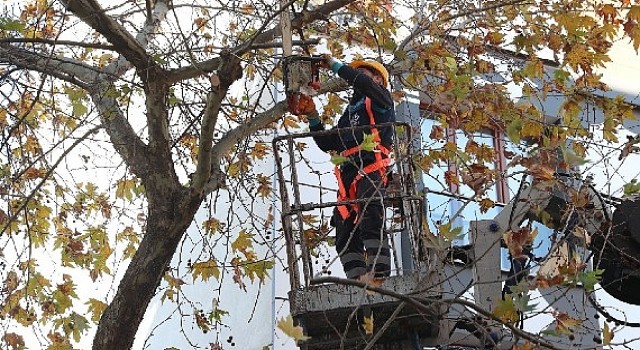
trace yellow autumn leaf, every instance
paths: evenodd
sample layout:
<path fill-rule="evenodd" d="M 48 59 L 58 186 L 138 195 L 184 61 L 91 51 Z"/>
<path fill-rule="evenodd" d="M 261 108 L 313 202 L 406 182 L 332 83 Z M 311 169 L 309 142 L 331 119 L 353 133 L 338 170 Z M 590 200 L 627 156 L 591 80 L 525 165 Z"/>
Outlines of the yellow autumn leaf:
<path fill-rule="evenodd" d="M 294 339 L 296 342 L 301 341 L 305 341 L 311 338 L 304 335 L 304 331 L 302 327 L 298 326 L 294 326 L 292 316 L 288 315 L 287 317 L 280 319 L 277 323 L 277 327 L 288 336 Z"/>
<path fill-rule="evenodd" d="M 604 323 L 603 332 L 603 345 L 610 345 L 614 335 L 613 329 L 610 328 L 607 322 Z"/>
<path fill-rule="evenodd" d="M 91 314 L 91 320 L 96 323 L 99 321 L 103 313 L 107 306 L 107 304 L 99 300 L 92 298 L 91 298 L 84 304 L 88 305 L 88 310 Z"/>
<path fill-rule="evenodd" d="M 238 236 L 235 241 L 231 243 L 231 248 L 234 253 L 238 251 L 245 253 L 249 249 L 253 248 L 253 235 L 245 230 L 241 230 Z"/>
<path fill-rule="evenodd" d="M 288 116 L 284 118 L 282 124 L 285 129 L 288 128 L 299 128 L 299 125 L 295 117 Z"/>
<path fill-rule="evenodd" d="M 213 259 L 209 259 L 211 260 L 201 262 L 197 262 L 192 265 L 191 269 L 193 278 L 195 279 L 199 277 L 204 281 L 208 280 L 210 277 L 214 277 L 216 279 L 220 279 L 220 270 L 217 261 Z"/>
<path fill-rule="evenodd" d="M 363 324 L 362 326 L 365 332 L 365 334 L 370 335 L 374 334 L 373 333 L 374 327 L 374 318 L 373 313 L 369 316 L 365 316 L 363 320 Z"/>

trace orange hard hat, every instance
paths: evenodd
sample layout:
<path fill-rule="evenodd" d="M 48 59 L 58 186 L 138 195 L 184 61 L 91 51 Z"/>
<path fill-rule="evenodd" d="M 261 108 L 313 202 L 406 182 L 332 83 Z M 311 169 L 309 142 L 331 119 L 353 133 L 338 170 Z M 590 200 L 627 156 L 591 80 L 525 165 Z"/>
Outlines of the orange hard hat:
<path fill-rule="evenodd" d="M 365 68 L 370 69 L 378 73 L 383 79 L 383 84 L 386 88 L 388 86 L 389 74 L 386 68 L 380 63 L 376 61 L 370 60 L 357 60 L 350 63 L 349 65 L 353 68 L 357 69 L 358 68 Z"/>

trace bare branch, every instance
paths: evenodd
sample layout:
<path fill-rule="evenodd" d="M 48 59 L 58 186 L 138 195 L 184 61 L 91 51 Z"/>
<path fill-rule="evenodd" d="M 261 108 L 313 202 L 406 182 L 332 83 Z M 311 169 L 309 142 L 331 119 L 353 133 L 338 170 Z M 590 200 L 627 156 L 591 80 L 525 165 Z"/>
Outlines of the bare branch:
<path fill-rule="evenodd" d="M 88 48 L 110 50 L 114 50 L 114 46 L 108 44 L 94 43 L 82 42 L 67 40 L 52 39 L 38 38 L 4 38 L 0 39 L 0 43 L 39 43 L 51 45 L 75 46 Z"/>
<path fill-rule="evenodd" d="M 491 3 L 491 5 L 474 9 L 444 17 L 439 19 L 440 23 L 445 23 L 451 21 L 455 19 L 464 17 L 476 14 L 485 12 L 493 9 L 520 4 L 531 1 L 529 0 L 511 0 L 503 2 Z M 402 50 L 417 37 L 428 30 L 429 30 L 429 26 L 422 23 L 398 45 L 398 49 Z"/>
<path fill-rule="evenodd" d="M 47 171 L 35 187 L 28 195 L 22 203 L 7 220 L 8 223 L 15 222 L 19 212 L 25 209 L 30 204 L 32 199 L 53 175 L 53 173 L 58 167 L 75 148 L 76 147 L 86 140 L 87 137 L 95 132 L 99 131 L 100 126 L 96 126 L 85 132 L 86 133 L 75 140 L 72 145 L 64 149 L 64 150 L 57 160 Z M 0 232 L 0 235 L 4 234 L 11 225 L 5 225 Z"/>
<path fill-rule="evenodd" d="M 94 0 L 61 0 L 66 8 L 72 12 L 79 18 L 95 30 L 104 36 L 108 41 L 114 45 L 116 51 L 122 55 L 137 68 L 140 70 L 144 70 L 154 63 L 153 59 L 148 56 L 144 48 L 122 25 L 106 14 L 103 8 Z"/>
<path fill-rule="evenodd" d="M 282 42 L 278 41 L 273 41 L 271 42 L 259 43 L 251 45 L 251 49 L 261 49 L 274 48 L 278 48 L 282 47 Z M 307 40 L 296 40 L 292 41 L 292 44 L 298 46 L 316 45 L 321 41 L 318 39 L 311 39 Z"/>
<path fill-rule="evenodd" d="M 331 13 L 351 3 L 355 2 L 355 0 L 335 0 L 317 7 L 316 7 L 311 10 L 304 10 L 293 19 L 291 24 L 292 30 L 299 29 L 308 24 L 318 20 L 324 20 L 328 18 Z M 273 40 L 281 35 L 281 27 L 278 25 L 273 28 L 257 35 L 253 41 L 255 43 L 260 43 Z"/>

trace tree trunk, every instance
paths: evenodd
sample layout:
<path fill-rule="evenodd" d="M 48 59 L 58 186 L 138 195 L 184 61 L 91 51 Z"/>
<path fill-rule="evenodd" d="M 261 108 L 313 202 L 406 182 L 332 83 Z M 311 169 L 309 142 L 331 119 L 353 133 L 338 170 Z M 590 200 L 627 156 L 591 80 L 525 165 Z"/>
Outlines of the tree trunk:
<path fill-rule="evenodd" d="M 140 323 L 155 292 L 161 281 L 165 271 L 169 265 L 178 245 L 185 233 L 202 201 L 202 197 L 190 197 L 184 189 L 173 191 L 173 196 L 164 194 L 160 195 L 149 194 L 149 214 L 147 222 L 147 230 L 120 283 L 114 299 L 105 310 L 101 318 L 93 343 L 93 350 L 123 350 L 131 348 Z"/>

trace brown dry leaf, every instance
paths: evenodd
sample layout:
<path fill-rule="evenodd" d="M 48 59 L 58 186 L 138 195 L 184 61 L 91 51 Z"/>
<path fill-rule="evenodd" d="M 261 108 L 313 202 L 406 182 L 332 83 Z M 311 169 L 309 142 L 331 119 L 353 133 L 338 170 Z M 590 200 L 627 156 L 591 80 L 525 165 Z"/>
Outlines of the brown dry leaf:
<path fill-rule="evenodd" d="M 393 100 L 397 103 L 401 102 L 405 97 L 405 92 L 401 91 L 395 91 L 391 93 Z"/>
<path fill-rule="evenodd" d="M 473 164 L 469 166 L 469 171 L 464 171 L 461 177 L 463 183 L 473 189 L 476 194 L 481 194 L 486 184 L 491 182 L 493 178 L 492 174 L 490 170 L 487 166 L 479 164 Z"/>
<path fill-rule="evenodd" d="M 24 348 L 25 344 L 23 337 L 15 333 L 6 333 L 3 338 L 3 339 L 7 345 L 11 347 L 11 349 L 15 350 L 22 349 Z"/>
<path fill-rule="evenodd" d="M 587 230 L 582 227 L 578 226 L 576 226 L 572 232 L 573 235 L 583 240 L 584 240 L 584 242 L 585 246 L 589 246 L 591 242 L 591 237 Z"/>
<path fill-rule="evenodd" d="M 485 213 L 490 209 L 494 207 L 495 207 L 495 202 L 492 200 L 488 198 L 483 198 L 480 202 L 480 209 L 481 213 Z"/>
<path fill-rule="evenodd" d="M 503 239 L 508 248 L 511 255 L 515 258 L 527 257 L 523 253 L 524 247 L 531 244 L 537 235 L 537 229 L 531 230 L 525 227 L 517 231 L 508 231 L 503 234 Z"/>
<path fill-rule="evenodd" d="M 445 173 L 445 180 L 448 186 L 456 185 L 459 185 L 460 183 L 458 176 L 455 171 L 447 170 Z"/>
<path fill-rule="evenodd" d="M 532 343 L 531 343 L 527 341 L 526 343 L 521 346 L 517 345 L 513 345 L 512 350 L 533 350 L 535 349 Z"/>
<path fill-rule="evenodd" d="M 530 174 L 534 177 L 535 180 L 540 181 L 549 181 L 555 179 L 555 171 L 551 168 L 545 165 L 541 164 L 531 164 L 528 169 Z"/>
<path fill-rule="evenodd" d="M 551 278 L 547 278 L 542 276 L 537 276 L 536 279 L 536 287 L 541 288 L 548 288 L 553 286 L 562 284 L 565 280 L 565 277 L 561 275 L 557 275 Z"/>
<path fill-rule="evenodd" d="M 444 130 L 441 126 L 437 125 L 433 125 L 429 137 L 434 140 L 441 140 L 445 138 L 445 134 Z"/>
<path fill-rule="evenodd" d="M 607 22 L 612 23 L 616 17 L 617 15 L 617 11 L 613 5 L 611 4 L 606 4 L 600 8 L 596 13 L 597 13 L 597 15 L 601 16 L 604 22 Z"/>
<path fill-rule="evenodd" d="M 242 279 L 243 274 L 239 267 L 237 263 L 234 263 L 233 266 L 234 270 L 233 281 L 234 283 L 238 284 L 239 288 L 240 288 L 246 292 L 246 286 Z"/>

